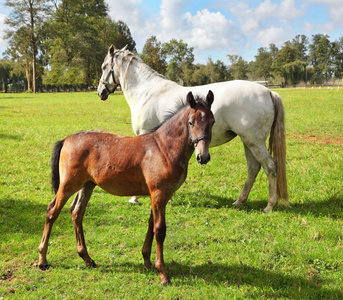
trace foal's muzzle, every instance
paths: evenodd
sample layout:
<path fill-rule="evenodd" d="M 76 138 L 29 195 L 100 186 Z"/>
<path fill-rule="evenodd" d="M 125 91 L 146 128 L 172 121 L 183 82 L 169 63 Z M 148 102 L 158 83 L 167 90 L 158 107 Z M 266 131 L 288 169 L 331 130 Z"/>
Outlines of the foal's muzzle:
<path fill-rule="evenodd" d="M 197 160 L 199 164 L 207 164 L 210 160 L 210 153 L 203 154 L 199 153 L 198 153 L 196 157 Z"/>

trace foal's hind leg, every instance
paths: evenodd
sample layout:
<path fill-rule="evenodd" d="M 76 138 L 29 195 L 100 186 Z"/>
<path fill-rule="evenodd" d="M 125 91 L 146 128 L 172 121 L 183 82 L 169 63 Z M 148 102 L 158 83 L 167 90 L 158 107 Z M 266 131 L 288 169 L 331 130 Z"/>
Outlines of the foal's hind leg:
<path fill-rule="evenodd" d="M 44 270 L 48 268 L 48 265 L 46 257 L 48 246 L 48 242 L 51 232 L 52 227 L 55 221 L 59 215 L 61 210 L 71 195 L 72 194 L 67 194 L 59 190 L 52 201 L 48 205 L 45 225 L 41 242 L 38 248 L 39 252 L 39 265 L 40 269 Z"/>
<path fill-rule="evenodd" d="M 82 189 L 78 191 L 70 207 L 70 210 L 72 217 L 74 228 L 76 239 L 77 246 L 77 250 L 79 255 L 85 262 L 87 266 L 95 267 L 96 265 L 94 261 L 93 261 L 88 254 L 85 242 L 82 224 L 83 219 L 86 207 L 94 189 L 96 185 L 92 182 L 87 182 Z"/>
<path fill-rule="evenodd" d="M 144 258 L 144 264 L 147 269 L 149 269 L 151 266 L 151 251 L 154 235 L 154 225 L 153 212 L 151 211 L 149 222 L 148 230 L 146 236 L 142 250 L 143 260 Z"/>
<path fill-rule="evenodd" d="M 238 198 L 233 204 L 234 206 L 239 207 L 244 203 L 247 201 L 248 196 L 255 181 L 256 177 L 259 172 L 261 168 L 261 164 L 257 161 L 247 146 L 244 144 L 245 153 L 247 164 L 247 171 L 248 173 L 247 178 L 242 191 Z"/>

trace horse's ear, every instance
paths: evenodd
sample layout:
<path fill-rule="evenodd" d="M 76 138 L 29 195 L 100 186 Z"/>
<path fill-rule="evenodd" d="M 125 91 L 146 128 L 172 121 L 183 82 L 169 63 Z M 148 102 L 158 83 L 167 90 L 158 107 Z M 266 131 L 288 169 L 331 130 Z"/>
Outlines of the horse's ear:
<path fill-rule="evenodd" d="M 113 44 L 109 47 L 109 54 L 112 56 L 115 50 L 115 48 Z"/>
<path fill-rule="evenodd" d="M 208 104 L 209 108 L 211 108 L 211 106 L 214 100 L 214 95 L 212 91 L 210 89 L 209 92 L 208 92 L 206 100 Z"/>
<path fill-rule="evenodd" d="M 194 108 L 196 104 L 196 102 L 192 93 L 193 92 L 189 92 L 187 96 L 187 101 L 191 108 Z"/>
<path fill-rule="evenodd" d="M 121 51 L 125 51 L 127 49 L 128 45 L 128 44 L 124 46 L 121 50 Z"/>

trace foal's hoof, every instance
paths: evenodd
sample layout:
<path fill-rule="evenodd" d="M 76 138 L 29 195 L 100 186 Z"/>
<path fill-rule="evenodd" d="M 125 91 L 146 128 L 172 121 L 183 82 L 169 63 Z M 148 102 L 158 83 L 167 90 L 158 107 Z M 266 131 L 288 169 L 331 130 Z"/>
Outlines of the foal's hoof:
<path fill-rule="evenodd" d="M 160 276 L 161 280 L 161 285 L 166 286 L 171 286 L 172 284 L 168 277 L 166 276 Z"/>
<path fill-rule="evenodd" d="M 144 265 L 147 270 L 151 269 L 152 265 L 153 264 L 149 261 L 145 261 L 144 264 Z"/>
<path fill-rule="evenodd" d="M 86 263 L 87 268 L 88 267 L 92 267 L 95 268 L 96 267 L 96 263 L 92 260 L 88 263 Z"/>
<path fill-rule="evenodd" d="M 49 265 L 47 264 L 40 264 L 38 265 L 40 269 L 40 270 L 45 271 L 49 269 Z"/>

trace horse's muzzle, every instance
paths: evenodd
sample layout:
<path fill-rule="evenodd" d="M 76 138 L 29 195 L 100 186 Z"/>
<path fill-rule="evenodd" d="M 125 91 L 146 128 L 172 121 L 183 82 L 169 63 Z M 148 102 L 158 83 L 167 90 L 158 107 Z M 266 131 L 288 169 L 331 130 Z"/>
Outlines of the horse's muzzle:
<path fill-rule="evenodd" d="M 107 90 L 103 90 L 100 94 L 99 92 L 98 95 L 100 98 L 100 99 L 104 101 L 107 100 L 109 95 L 106 91 Z"/>
<path fill-rule="evenodd" d="M 198 153 L 196 157 L 197 160 L 199 164 L 207 164 L 210 160 L 210 153 L 203 154 L 199 153 Z"/>

